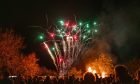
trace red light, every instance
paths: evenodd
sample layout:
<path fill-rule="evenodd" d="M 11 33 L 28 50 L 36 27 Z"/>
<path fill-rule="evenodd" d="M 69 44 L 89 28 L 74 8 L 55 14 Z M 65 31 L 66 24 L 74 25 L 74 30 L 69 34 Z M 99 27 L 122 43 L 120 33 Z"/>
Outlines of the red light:
<path fill-rule="evenodd" d="M 67 28 L 69 26 L 69 22 L 66 22 L 65 25 Z"/>
<path fill-rule="evenodd" d="M 76 28 L 77 26 L 78 25 L 73 25 L 72 28 Z"/>
<path fill-rule="evenodd" d="M 54 33 L 50 33 L 50 35 L 53 39 L 55 35 Z"/>
<path fill-rule="evenodd" d="M 67 26 L 70 24 L 66 23 L 66 27 Z"/>
<path fill-rule="evenodd" d="M 59 58 L 59 63 L 60 63 L 64 60 L 62 58 Z"/>
<path fill-rule="evenodd" d="M 77 40 L 77 36 L 75 35 L 73 36 L 74 40 Z"/>
<path fill-rule="evenodd" d="M 63 58 L 61 57 L 59 57 L 58 60 L 59 63 L 63 62 Z"/>

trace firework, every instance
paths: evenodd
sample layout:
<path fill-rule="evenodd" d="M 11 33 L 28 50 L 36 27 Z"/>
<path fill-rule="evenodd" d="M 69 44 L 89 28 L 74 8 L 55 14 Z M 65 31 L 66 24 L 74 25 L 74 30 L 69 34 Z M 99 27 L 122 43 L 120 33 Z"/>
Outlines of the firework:
<path fill-rule="evenodd" d="M 61 20 L 60 22 L 59 20 L 59 25 L 54 28 L 53 32 L 47 32 L 49 40 L 43 42 L 48 52 L 54 63 L 56 67 L 59 72 L 59 75 L 66 75 L 68 71 L 71 67 L 74 62 L 76 62 L 79 55 L 87 46 L 91 41 L 92 40 L 94 35 L 98 32 L 97 27 L 97 22 L 94 22 L 90 24 L 85 22 L 86 23 L 78 22 L 80 23 L 67 21 L 66 22 Z"/>

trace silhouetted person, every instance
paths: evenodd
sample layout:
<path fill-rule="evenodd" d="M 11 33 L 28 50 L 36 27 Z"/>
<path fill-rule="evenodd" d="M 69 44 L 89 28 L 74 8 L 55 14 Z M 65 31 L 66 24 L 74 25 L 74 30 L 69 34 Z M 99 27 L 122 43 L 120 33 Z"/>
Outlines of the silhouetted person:
<path fill-rule="evenodd" d="M 55 78 L 51 81 L 53 81 L 53 84 L 57 84 L 58 80 L 57 82 L 57 78 Z"/>
<path fill-rule="evenodd" d="M 15 84 L 19 83 L 18 84 L 20 83 L 21 84 L 26 84 L 26 82 L 27 82 L 23 76 L 19 75 L 17 79 L 17 82 Z"/>
<path fill-rule="evenodd" d="M 40 80 L 36 75 L 33 79 L 33 84 L 39 84 L 39 80 Z"/>
<path fill-rule="evenodd" d="M 0 84 L 12 84 L 12 82 L 9 78 L 9 74 L 6 70 L 4 73 L 3 71 L 3 77 L 1 81 L 0 80 Z"/>
<path fill-rule="evenodd" d="M 75 77 L 74 76 L 74 75 L 70 76 L 69 75 L 68 82 L 67 84 L 74 84 Z"/>
<path fill-rule="evenodd" d="M 51 80 L 49 76 L 47 76 L 43 84 L 52 84 Z"/>
<path fill-rule="evenodd" d="M 74 80 L 74 84 L 80 84 L 79 78 L 77 78 Z"/>
<path fill-rule="evenodd" d="M 63 78 L 61 78 L 58 80 L 58 84 L 65 84 L 65 82 Z"/>
<path fill-rule="evenodd" d="M 93 74 L 89 72 L 84 75 L 84 80 L 82 84 L 95 84 L 95 78 Z"/>
<path fill-rule="evenodd" d="M 128 73 L 128 72 L 127 68 L 123 65 L 117 65 L 115 68 L 116 84 L 134 84 L 134 81 L 133 80 Z"/>

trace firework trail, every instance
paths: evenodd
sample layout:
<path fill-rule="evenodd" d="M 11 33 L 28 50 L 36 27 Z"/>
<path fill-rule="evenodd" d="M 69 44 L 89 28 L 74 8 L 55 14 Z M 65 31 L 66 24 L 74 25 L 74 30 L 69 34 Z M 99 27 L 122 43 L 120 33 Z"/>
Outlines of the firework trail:
<path fill-rule="evenodd" d="M 89 44 L 93 38 L 93 37 L 97 32 L 97 26 L 98 26 L 96 22 L 90 23 L 93 25 L 91 25 L 88 23 L 81 23 L 81 22 L 78 24 L 73 22 L 67 21 L 69 22 L 59 21 L 59 25 L 55 27 L 54 31 L 52 32 L 47 32 L 51 38 L 49 41 L 43 42 L 48 52 L 56 67 L 59 72 L 59 75 L 66 75 L 68 71 L 71 67 L 74 62 L 76 62 L 79 55 L 87 46 L 87 44 Z"/>
<path fill-rule="evenodd" d="M 44 41 L 43 43 L 48 51 L 48 52 L 51 57 L 51 58 L 53 61 L 56 67 L 56 65 L 55 59 L 51 51 L 48 46 Z"/>

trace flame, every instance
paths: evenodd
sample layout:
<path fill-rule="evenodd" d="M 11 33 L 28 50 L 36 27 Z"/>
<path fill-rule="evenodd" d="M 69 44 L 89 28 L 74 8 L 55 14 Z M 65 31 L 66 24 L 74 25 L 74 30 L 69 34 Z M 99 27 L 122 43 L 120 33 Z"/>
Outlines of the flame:
<path fill-rule="evenodd" d="M 96 70 L 92 70 L 92 68 L 90 67 L 88 67 L 87 71 L 93 73 L 91 74 L 96 74 L 97 73 Z M 105 78 L 106 76 L 106 74 L 103 70 L 100 75 L 100 77 Z"/>
<path fill-rule="evenodd" d="M 88 67 L 88 72 L 90 72 L 94 74 L 96 73 L 96 70 L 92 70 L 92 68 L 90 67 Z"/>
<path fill-rule="evenodd" d="M 92 72 L 92 71 L 91 67 L 88 67 L 88 72 Z"/>
<path fill-rule="evenodd" d="M 103 70 L 102 74 L 102 78 L 105 78 L 105 72 Z"/>
<path fill-rule="evenodd" d="M 94 71 L 91 73 L 95 74 L 96 72 L 96 70 L 92 70 Z"/>

